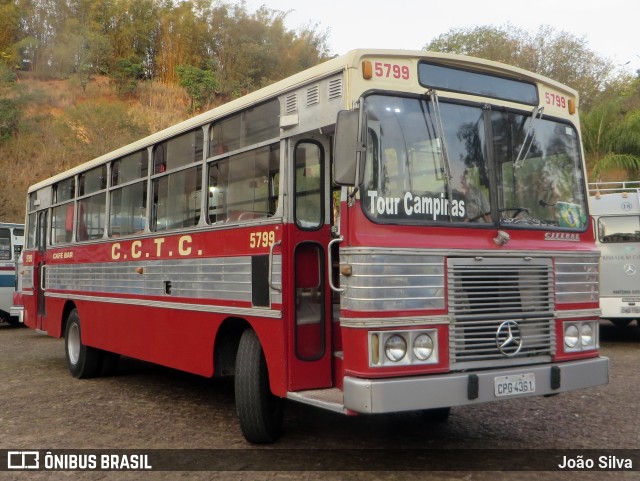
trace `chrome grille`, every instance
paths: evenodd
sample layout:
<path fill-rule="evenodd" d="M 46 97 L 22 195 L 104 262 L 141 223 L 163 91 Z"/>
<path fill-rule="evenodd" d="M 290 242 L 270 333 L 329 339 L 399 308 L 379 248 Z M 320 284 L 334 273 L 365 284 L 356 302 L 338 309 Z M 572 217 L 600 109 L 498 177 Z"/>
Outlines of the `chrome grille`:
<path fill-rule="evenodd" d="M 352 267 L 353 273 L 349 276 L 341 276 L 341 286 L 346 290 L 342 299 L 342 308 L 357 311 L 376 311 L 444 309 L 444 258 L 440 256 L 432 256 L 404 251 L 390 251 L 378 252 L 374 250 L 345 250 L 341 254 L 341 262 Z"/>
<path fill-rule="evenodd" d="M 449 310 L 452 320 L 450 327 L 450 361 L 452 368 L 467 368 L 518 363 L 522 364 L 538 362 L 550 356 L 554 346 L 554 293 L 552 264 L 550 259 L 516 258 L 495 259 L 491 258 L 448 258 L 448 290 Z M 516 355 L 507 356 L 498 349 L 496 338 L 499 327 L 506 320 L 517 321 L 522 337 L 522 347 Z"/>

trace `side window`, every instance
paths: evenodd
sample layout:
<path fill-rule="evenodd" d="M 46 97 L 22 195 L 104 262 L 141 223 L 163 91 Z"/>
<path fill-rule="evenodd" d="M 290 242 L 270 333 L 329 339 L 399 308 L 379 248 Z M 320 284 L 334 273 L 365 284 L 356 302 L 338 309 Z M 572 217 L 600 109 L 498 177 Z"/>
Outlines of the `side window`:
<path fill-rule="evenodd" d="M 78 201 L 78 217 L 76 235 L 76 240 L 81 241 L 98 239 L 102 238 L 104 232 L 106 213 L 106 194 L 105 192 L 90 196 Z"/>
<path fill-rule="evenodd" d="M 74 208 L 74 204 L 73 201 L 62 205 L 57 206 L 52 209 L 51 224 L 51 244 L 53 245 L 71 242 L 73 230 Z"/>
<path fill-rule="evenodd" d="M 85 196 L 78 201 L 78 218 L 76 224 L 76 241 L 83 241 L 103 238 L 106 220 L 106 200 L 107 168 L 106 164 L 99 167 L 83 173 L 78 176 L 78 192 L 80 197 Z"/>
<path fill-rule="evenodd" d="M 6 228 L 0 228 L 0 260 L 11 260 L 12 256 L 11 241 L 11 236 L 10 229 Z"/>
<path fill-rule="evenodd" d="M 180 171 L 154 179 L 153 184 L 153 193 L 154 215 L 152 220 L 153 230 L 159 231 L 197 226 L 200 218 L 200 202 L 202 189 L 201 182 L 202 167 L 198 166 L 190 169 Z"/>
<path fill-rule="evenodd" d="M 37 228 L 36 224 L 37 218 L 37 213 L 30 213 L 28 217 L 27 234 L 26 244 L 28 248 L 32 249 L 36 247 L 36 236 Z"/>
<path fill-rule="evenodd" d="M 109 236 L 125 236 L 144 232 L 147 212 L 147 197 L 148 151 L 144 149 L 112 162 L 111 171 L 111 185 L 109 231 Z"/>
<path fill-rule="evenodd" d="M 161 173 L 185 166 L 191 163 L 201 161 L 203 157 L 203 132 L 201 128 L 196 129 L 158 144 L 154 148 L 153 162 L 154 166 L 153 173 L 156 174 Z"/>
<path fill-rule="evenodd" d="M 315 230 L 322 225 L 324 216 L 323 207 L 323 170 L 324 154 L 320 145 L 314 142 L 301 142 L 296 145 L 294 162 L 295 166 L 295 208 L 294 206 L 296 224 L 303 229 Z"/>
<path fill-rule="evenodd" d="M 279 170 L 279 144 L 270 145 L 219 160 L 210 164 L 208 178 L 208 191 L 209 195 L 208 208 L 209 222 L 213 223 L 242 221 L 267 217 L 274 214 L 277 209 Z"/>
<path fill-rule="evenodd" d="M 51 235 L 50 242 L 53 245 L 71 242 L 73 235 L 73 231 L 75 210 L 74 206 L 75 190 L 75 177 L 61 181 L 53 186 L 53 201 L 57 206 L 53 207 L 51 217 Z"/>

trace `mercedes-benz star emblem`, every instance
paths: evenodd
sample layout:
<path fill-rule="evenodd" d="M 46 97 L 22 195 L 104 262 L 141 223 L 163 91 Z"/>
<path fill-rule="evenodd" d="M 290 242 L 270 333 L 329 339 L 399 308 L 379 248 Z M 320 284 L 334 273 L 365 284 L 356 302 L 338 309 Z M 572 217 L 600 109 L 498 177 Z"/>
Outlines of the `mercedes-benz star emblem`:
<path fill-rule="evenodd" d="M 634 264 L 626 264 L 623 269 L 626 275 L 631 276 L 636 274 L 637 270 Z"/>
<path fill-rule="evenodd" d="M 509 320 L 501 323 L 496 332 L 496 344 L 500 352 L 504 355 L 509 357 L 514 356 L 521 350 L 523 344 L 520 329 L 516 321 Z"/>

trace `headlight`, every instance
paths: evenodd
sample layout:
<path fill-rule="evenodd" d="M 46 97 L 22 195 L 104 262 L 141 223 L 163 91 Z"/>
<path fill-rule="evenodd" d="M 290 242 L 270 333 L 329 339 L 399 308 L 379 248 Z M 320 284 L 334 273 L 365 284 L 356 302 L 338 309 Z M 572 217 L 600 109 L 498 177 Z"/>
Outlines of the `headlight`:
<path fill-rule="evenodd" d="M 581 338 L 582 346 L 591 346 L 593 343 L 593 330 L 590 324 L 584 324 L 582 325 L 581 330 Z"/>
<path fill-rule="evenodd" d="M 597 321 L 591 320 L 586 321 L 569 321 L 564 323 L 564 352 L 577 352 L 594 350 L 598 348 L 598 325 Z"/>
<path fill-rule="evenodd" d="M 575 348 L 578 344 L 579 340 L 579 331 L 575 324 L 569 324 L 565 329 L 564 335 L 564 339 L 565 345 L 571 349 Z"/>
<path fill-rule="evenodd" d="M 438 329 L 433 327 L 428 328 L 404 330 L 384 331 L 370 331 L 368 335 L 369 367 L 392 367 L 397 368 L 401 366 L 407 367 L 414 366 L 436 367 L 440 364 Z"/>
<path fill-rule="evenodd" d="M 385 355 L 390 361 L 397 362 L 403 359 L 406 354 L 407 350 L 407 344 L 405 340 L 402 336 L 398 335 L 393 335 L 386 340 L 385 345 Z"/>
<path fill-rule="evenodd" d="M 421 334 L 416 337 L 413 343 L 413 352 L 415 357 L 421 361 L 426 361 L 432 355 L 434 348 L 434 343 L 432 338 L 427 334 Z"/>

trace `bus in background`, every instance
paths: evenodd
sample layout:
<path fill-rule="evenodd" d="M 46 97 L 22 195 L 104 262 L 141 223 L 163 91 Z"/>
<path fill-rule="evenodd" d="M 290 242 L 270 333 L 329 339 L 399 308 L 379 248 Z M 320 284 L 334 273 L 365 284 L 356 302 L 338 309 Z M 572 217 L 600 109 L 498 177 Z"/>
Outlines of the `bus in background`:
<path fill-rule="evenodd" d="M 596 230 L 596 242 L 601 252 L 600 277 L 600 304 L 602 312 L 601 317 L 610 321 L 619 327 L 624 327 L 634 320 L 640 320 L 640 264 L 640 181 L 630 181 L 626 182 L 607 182 L 589 183 L 589 203 Z"/>
<path fill-rule="evenodd" d="M 27 246 L 24 257 L 25 324 L 64 339 L 67 364 L 73 376 L 83 379 L 112 371 L 120 354 L 205 376 L 233 376 L 239 424 L 246 439 L 256 443 L 274 442 L 280 433 L 285 399 L 345 414 L 424 411 L 429 419 L 446 419 L 452 407 L 530 396 L 545 396 L 608 383 L 608 360 L 598 352 L 598 255 L 588 214 L 586 184 L 575 91 L 543 77 L 501 64 L 469 57 L 420 51 L 355 50 L 29 187 L 27 198 Z"/>
<path fill-rule="evenodd" d="M 13 299 L 16 288 L 16 265 L 24 244 L 24 225 L 20 224 L 6 223 L 0 223 L 0 321 L 4 321 L 13 324 L 17 324 L 20 320 L 12 314 L 11 310 L 13 303 Z"/>

